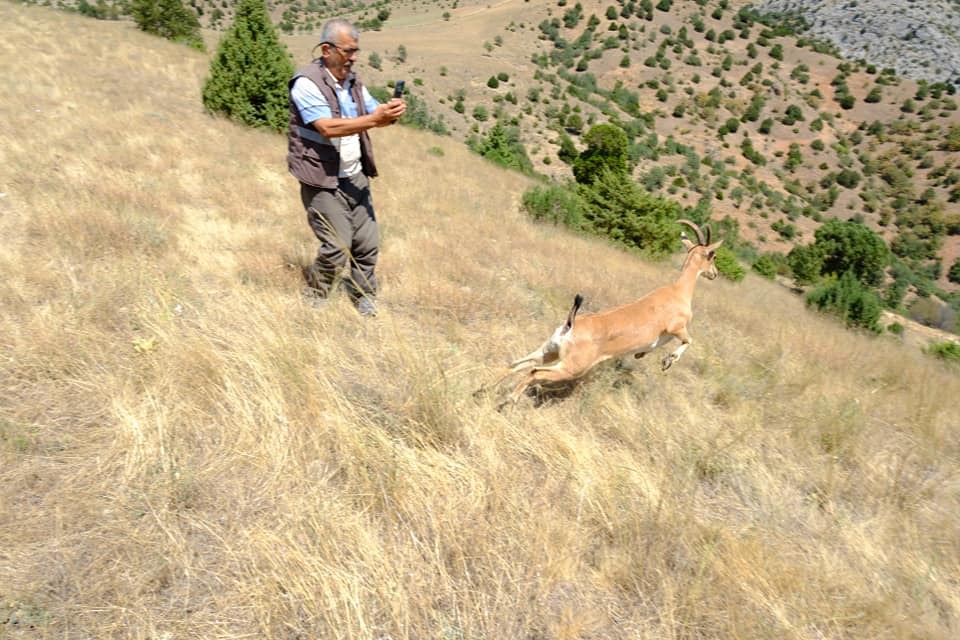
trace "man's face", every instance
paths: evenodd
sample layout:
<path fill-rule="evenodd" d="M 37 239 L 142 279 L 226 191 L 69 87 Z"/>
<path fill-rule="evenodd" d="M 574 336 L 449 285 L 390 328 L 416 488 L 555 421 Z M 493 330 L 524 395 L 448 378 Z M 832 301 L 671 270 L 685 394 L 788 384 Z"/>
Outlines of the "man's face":
<path fill-rule="evenodd" d="M 326 66 L 333 76 L 341 82 L 346 78 L 359 54 L 358 40 L 348 32 L 341 32 L 336 37 L 333 42 L 323 43 L 322 55 Z"/>

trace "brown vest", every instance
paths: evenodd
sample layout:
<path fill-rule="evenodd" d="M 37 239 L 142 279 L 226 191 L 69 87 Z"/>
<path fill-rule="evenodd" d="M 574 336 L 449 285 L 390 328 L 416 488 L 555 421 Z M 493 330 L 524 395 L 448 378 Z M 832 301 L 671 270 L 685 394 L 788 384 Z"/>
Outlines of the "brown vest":
<path fill-rule="evenodd" d="M 337 189 L 340 160 L 337 148 L 311 125 L 305 124 L 292 98 L 289 102 L 288 169 L 300 182 L 320 188 Z M 341 117 L 334 81 L 324 68 L 321 61 L 317 60 L 297 71 L 288 83 L 288 91 L 298 78 L 302 76 L 314 82 L 330 106 L 334 118 Z M 367 132 L 360 132 L 361 164 L 365 175 L 372 178 L 377 176 L 371 141 Z M 359 116 L 367 114 L 362 94 L 363 84 L 351 73 L 347 80 L 350 84 L 352 96 L 357 106 Z"/>

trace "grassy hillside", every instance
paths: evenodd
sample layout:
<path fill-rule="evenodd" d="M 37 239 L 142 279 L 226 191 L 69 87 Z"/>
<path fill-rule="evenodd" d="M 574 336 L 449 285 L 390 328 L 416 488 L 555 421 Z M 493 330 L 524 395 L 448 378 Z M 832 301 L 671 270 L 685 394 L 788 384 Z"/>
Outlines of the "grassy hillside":
<path fill-rule="evenodd" d="M 297 63 L 308 60 L 324 20 L 334 16 L 348 17 L 363 26 L 361 72 L 370 83 L 383 85 L 404 77 L 421 122 L 460 141 L 480 140 L 499 122 L 522 147 L 534 172 L 560 181 L 570 178 L 569 155 L 585 148 L 580 136 L 594 124 L 613 121 L 629 132 L 634 179 L 648 190 L 690 206 L 703 205 L 738 238 L 737 252 L 747 265 L 762 257 L 779 265 L 781 276 L 793 275 L 783 259 L 796 245 L 810 244 L 819 225 L 832 218 L 862 220 L 891 246 L 897 259 L 881 292 L 895 312 L 955 333 L 960 303 L 960 171 L 954 158 L 960 147 L 960 115 L 952 87 L 904 78 L 868 60 L 844 61 L 832 53 L 836 48 L 813 39 L 793 22 L 763 20 L 742 0 L 660 0 L 623 1 L 513 0 L 494 3 L 390 0 L 376 3 L 277 2 L 268 4 Z M 231 3 L 198 2 L 192 4 L 200 13 L 211 49 L 232 21 Z M 898 15 L 897 7 L 878 2 L 863 8 L 872 14 Z M 949 60 L 957 51 L 932 52 Z"/>
<path fill-rule="evenodd" d="M 629 369 L 603 366 L 565 395 L 538 406 L 528 398 L 501 413 L 471 393 L 505 363 L 537 346 L 563 318 L 576 291 L 585 293 L 588 312 L 631 299 L 676 276 L 681 256 L 656 265 L 555 227 L 531 225 L 517 208 L 529 180 L 487 165 L 453 139 L 395 127 L 373 132 L 384 174 L 373 186 L 383 233 L 381 315 L 363 322 L 344 298 L 320 314 L 301 303 L 299 269 L 315 248 L 284 161 L 284 137 L 245 129 L 204 114 L 198 100 L 208 57 L 138 32 L 129 23 L 92 21 L 52 10 L 0 2 L 0 271 L 0 635 L 12 638 L 760 638 L 954 638 L 960 627 L 960 438 L 956 422 L 959 373 L 888 337 L 860 336 L 805 310 L 801 299 L 765 280 L 700 282 L 696 291 L 692 347 L 666 375 L 648 357 Z"/>

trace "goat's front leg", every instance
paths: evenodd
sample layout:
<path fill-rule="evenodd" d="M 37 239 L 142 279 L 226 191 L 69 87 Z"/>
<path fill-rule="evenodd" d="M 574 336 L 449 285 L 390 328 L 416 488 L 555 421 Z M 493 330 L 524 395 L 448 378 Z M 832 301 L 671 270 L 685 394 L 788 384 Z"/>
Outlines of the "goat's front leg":
<path fill-rule="evenodd" d="M 671 367 L 674 362 L 678 361 L 681 356 L 690 345 L 691 339 L 685 327 L 671 333 L 682 343 L 675 350 L 663 358 L 661 364 L 662 371 L 665 371 Z"/>

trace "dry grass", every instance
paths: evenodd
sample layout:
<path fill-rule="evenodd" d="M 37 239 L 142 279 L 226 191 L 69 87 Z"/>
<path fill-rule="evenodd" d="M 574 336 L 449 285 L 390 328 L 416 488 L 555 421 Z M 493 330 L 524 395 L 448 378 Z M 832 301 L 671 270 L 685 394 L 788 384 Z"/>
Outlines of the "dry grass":
<path fill-rule="evenodd" d="M 674 276 L 679 263 L 650 265 L 593 241 L 525 222 L 516 205 L 528 183 L 473 158 L 453 142 L 398 128 L 374 132 L 385 174 L 373 185 L 384 234 L 382 315 L 363 322 L 344 300 L 318 314 L 299 301 L 299 266 L 315 248 L 284 164 L 284 139 L 206 117 L 197 100 L 207 63 L 203 56 L 114 24 L 4 3 L 0 7 L 0 234 L 0 635 L 16 638 L 496 638 L 953 638 L 960 632 L 960 443 L 955 419 L 960 375 L 891 340 L 854 335 L 804 310 L 799 300 L 765 282 L 702 282 L 696 294 L 692 349 L 665 375 L 646 359 L 630 371 L 603 366 L 566 396 L 535 408 L 529 400 L 501 414 L 471 392 L 502 364 L 540 344 L 581 290 L 593 309 L 629 299 Z"/>

